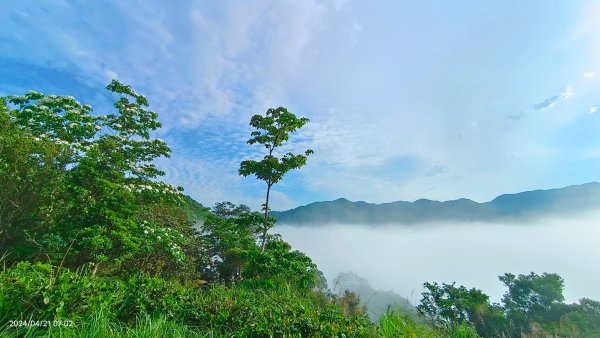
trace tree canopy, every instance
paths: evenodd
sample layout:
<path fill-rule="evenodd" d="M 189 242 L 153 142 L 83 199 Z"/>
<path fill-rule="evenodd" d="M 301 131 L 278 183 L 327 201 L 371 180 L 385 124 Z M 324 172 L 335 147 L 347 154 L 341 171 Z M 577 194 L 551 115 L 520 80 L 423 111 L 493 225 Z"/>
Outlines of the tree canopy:
<path fill-rule="evenodd" d="M 168 257 L 168 265 L 176 266 L 185 263 L 184 248 L 190 244 L 191 229 L 185 216 L 177 214 L 177 205 L 183 201 L 178 188 L 157 180 L 163 173 L 152 163 L 155 158 L 170 156 L 170 150 L 164 141 L 151 137 L 151 132 L 160 127 L 156 113 L 148 110 L 146 98 L 117 81 L 112 81 L 106 88 L 118 97 L 114 104 L 115 111 L 107 114 L 94 114 L 91 105 L 82 104 L 68 96 L 47 95 L 32 91 L 20 96 L 11 96 L 4 98 L 0 121 L 3 125 L 0 146 L 3 150 L 0 155 L 1 180 L 7 180 L 2 186 L 0 200 L 1 251 L 9 251 L 18 259 L 34 258 L 42 254 L 55 261 L 76 267 L 90 262 L 94 267 L 94 272 L 102 265 L 107 269 L 122 269 L 154 256 Z M 172 222 L 174 216 L 179 222 Z"/>
<path fill-rule="evenodd" d="M 553 335 L 563 337 L 588 337 L 597 336 L 600 332 L 600 307 L 598 302 L 587 299 L 580 300 L 579 304 L 565 304 L 563 295 L 564 281 L 559 275 L 551 273 L 537 274 L 533 272 L 527 275 L 517 275 L 506 273 L 498 278 L 508 289 L 502 299 L 502 304 L 491 304 L 487 295 L 475 288 L 469 289 L 453 284 L 424 283 L 425 290 L 422 295 L 421 304 L 417 307 L 418 311 L 436 326 L 451 327 L 465 323 L 475 328 L 478 334 L 484 337 L 512 337 Z"/>

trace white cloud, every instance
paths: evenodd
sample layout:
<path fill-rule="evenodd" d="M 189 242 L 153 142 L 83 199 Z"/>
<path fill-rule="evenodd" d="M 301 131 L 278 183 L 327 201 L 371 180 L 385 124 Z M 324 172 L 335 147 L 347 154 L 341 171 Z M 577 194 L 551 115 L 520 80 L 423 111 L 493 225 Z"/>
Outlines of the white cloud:
<path fill-rule="evenodd" d="M 598 109 L 598 106 L 592 106 L 594 107 L 590 107 L 588 110 L 589 115 L 590 114 L 594 114 Z"/>
<path fill-rule="evenodd" d="M 198 201 L 209 207 L 213 206 L 216 202 L 226 201 L 230 201 L 237 204 L 242 203 L 246 203 L 246 197 L 238 193 L 241 189 L 242 179 L 235 171 L 236 168 L 208 162 L 202 160 L 179 157 L 173 157 L 171 158 L 158 161 L 158 167 L 166 172 L 165 181 L 171 184 L 184 187 L 185 189 L 184 193 L 191 196 Z"/>
<path fill-rule="evenodd" d="M 105 81 L 106 79 L 107 83 L 112 80 L 115 79 L 115 80 L 118 79 L 118 74 L 115 72 L 109 69 L 107 69 L 104 71 L 105 77 Z"/>
<path fill-rule="evenodd" d="M 600 158 L 600 148 L 593 148 L 595 149 L 590 149 L 584 152 L 583 155 L 586 158 L 590 158 L 595 159 Z"/>
<path fill-rule="evenodd" d="M 595 72 L 586 72 L 582 75 L 586 78 L 593 78 L 595 76 Z"/>
<path fill-rule="evenodd" d="M 37 7 L 22 5 L 20 18 L 2 17 L 4 34 L 0 33 L 0 37 L 13 42 L 10 46 L 0 45 L 5 52 L 4 57 L 16 57 L 47 66 L 75 68 L 77 73 L 98 87 L 105 85 L 104 80 L 118 77 L 147 95 L 154 108 L 160 112 L 176 112 L 162 115 L 167 127 L 197 127 L 204 118 L 212 115 L 221 116 L 249 110 L 248 115 L 278 102 L 287 102 L 286 83 L 295 72 L 299 70 L 315 34 L 326 25 L 329 9 L 319 1 L 274 1 L 259 4 L 222 1 L 216 6 L 201 4 L 169 4 L 147 1 L 136 5 L 135 11 L 130 3 L 111 2 L 100 5 L 86 4 L 86 10 L 95 14 L 86 16 L 85 23 L 81 21 L 74 6 L 53 4 L 48 4 Z M 32 56 L 32 50 L 44 50 Z M 76 29 L 84 24 L 86 29 Z"/>
<path fill-rule="evenodd" d="M 571 34 L 571 39 L 578 43 L 584 43 L 586 47 L 581 62 L 591 69 L 598 69 L 600 66 L 600 22 L 598 18 L 600 15 L 600 3 L 593 0 L 582 1 L 581 10 L 579 14 L 579 21 L 575 26 Z M 594 76 L 594 72 L 587 72 L 587 74 Z"/>
<path fill-rule="evenodd" d="M 297 207 L 297 202 L 294 201 L 286 194 L 276 190 L 272 190 L 270 194 L 269 200 L 270 209 L 275 210 L 288 210 Z M 259 198 L 260 204 L 256 203 L 258 205 L 262 205 L 264 202 L 264 196 L 263 198 Z M 265 191 L 266 194 L 266 188 Z"/>
<path fill-rule="evenodd" d="M 518 191 L 547 168 L 552 157 L 541 143 L 559 125 L 552 114 L 515 114 L 516 123 L 507 123 L 506 114 L 531 110 L 532 96 L 543 97 L 554 90 L 533 76 L 547 71 L 529 51 L 554 44 L 552 37 L 522 34 L 516 39 L 505 30 L 486 23 L 474 34 L 472 28 L 460 25 L 474 13 L 462 9 L 449 16 L 442 5 L 437 15 L 428 8 L 404 8 L 394 13 L 388 5 L 370 6 L 350 0 L 324 1 L 271 1 L 258 3 L 220 1 L 216 4 L 178 2 L 166 5 L 155 1 L 139 2 L 133 11 L 129 2 L 88 3 L 84 15 L 68 4 L 25 8 L 22 15 L 38 19 L 35 25 L 27 25 L 30 19 L 16 19 L 6 11 L 0 14 L 0 47 L 7 58 L 22 58 L 41 65 L 70 68 L 100 89 L 108 78 L 117 77 L 147 96 L 172 136 L 184 135 L 173 144 L 174 156 L 167 164 L 168 179 L 183 186 L 202 201 L 217 201 L 234 197 L 249 204 L 261 198 L 244 190 L 249 181 L 242 181 L 235 172 L 241 158 L 257 155 L 260 149 L 246 145 L 249 117 L 273 106 L 287 106 L 292 112 L 312 119 L 288 150 L 315 149 L 315 153 L 301 172 L 311 189 L 329 194 L 378 201 L 426 197 L 443 199 L 457 197 L 484 198 L 507 191 Z M 415 157 L 419 163 L 408 178 L 389 170 L 378 176 L 368 170 L 381 167 L 392 158 Z M 574 96 L 574 85 L 534 106 L 542 111 Z M 493 13 L 498 23 L 515 13 L 499 11 Z M 280 196 L 282 204 L 292 204 L 295 196 Z M 504 54 L 519 45 L 526 46 L 521 53 Z M 514 29 L 531 25 L 529 20 L 513 24 Z M 546 82 L 569 83 L 570 79 L 553 78 Z M 534 18 L 551 22 L 558 14 Z M 578 97 L 585 91 L 577 81 Z M 568 74 L 582 74 L 579 67 Z M 43 50 L 36 58 L 30 51 Z"/>
<path fill-rule="evenodd" d="M 280 225 L 273 230 L 301 251 L 307 253 L 331 281 L 339 272 L 351 270 L 367 278 L 374 287 L 386 290 L 392 289 L 418 303 L 422 285 L 425 281 L 444 283 L 456 282 L 460 285 L 481 288 L 495 302 L 500 301 L 506 289 L 498 280 L 497 276 L 505 273 L 556 272 L 565 279 L 565 297 L 567 302 L 574 302 L 583 297 L 598 299 L 600 292 L 597 286 L 600 275 L 599 269 L 582 269 L 581 266 L 594 266 L 600 253 L 597 242 L 600 230 L 597 226 L 600 214 L 590 213 L 568 218 L 539 219 L 523 224 L 517 222 L 505 224 L 476 223 L 458 224 L 423 224 L 419 227 L 405 227 L 398 225 L 383 227 L 371 227 L 355 225 L 317 225 L 306 227 Z M 405 259 L 408 252 L 419 252 L 419 259 L 415 261 Z M 530 247 L 532 237 L 539 241 L 534 250 Z M 405 262 L 402 269 L 395 268 L 398 261 Z M 440 257 L 444 257 L 444 264 L 440 264 Z M 572 262 L 582 260 L 578 265 Z"/>

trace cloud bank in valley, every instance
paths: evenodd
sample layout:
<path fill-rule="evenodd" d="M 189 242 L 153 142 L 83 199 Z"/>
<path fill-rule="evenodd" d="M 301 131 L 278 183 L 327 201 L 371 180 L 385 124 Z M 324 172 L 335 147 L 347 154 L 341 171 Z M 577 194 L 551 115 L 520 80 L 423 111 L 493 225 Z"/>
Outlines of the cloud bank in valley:
<path fill-rule="evenodd" d="M 531 224 L 493 224 L 483 223 L 432 225 L 423 224 L 412 228 L 390 226 L 386 227 L 371 227 L 342 225 L 315 227 L 294 227 L 281 225 L 273 231 L 280 234 L 296 248 L 308 254 L 331 282 L 339 272 L 352 271 L 368 279 L 373 287 L 394 291 L 415 303 L 419 302 L 422 282 L 452 282 L 482 289 L 494 301 L 499 302 L 505 289 L 497 277 L 507 272 L 516 274 L 541 273 L 557 273 L 565 279 L 565 295 L 567 302 L 574 302 L 582 298 L 600 299 L 600 292 L 597 287 L 600 280 L 600 272 L 596 268 L 600 262 L 600 213 L 596 212 L 567 219 L 541 219 Z"/>

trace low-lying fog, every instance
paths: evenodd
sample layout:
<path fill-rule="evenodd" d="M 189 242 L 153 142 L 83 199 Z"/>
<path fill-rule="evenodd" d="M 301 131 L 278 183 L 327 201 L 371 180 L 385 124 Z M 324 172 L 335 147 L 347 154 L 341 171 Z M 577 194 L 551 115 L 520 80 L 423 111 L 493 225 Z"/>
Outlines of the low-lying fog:
<path fill-rule="evenodd" d="M 372 227 L 349 225 L 335 225 L 303 227 L 278 225 L 273 232 L 280 233 L 294 248 L 308 254 L 324 273 L 330 284 L 338 273 L 350 270 L 368 279 L 372 286 L 377 289 L 392 290 L 408 299 L 414 304 L 418 304 L 423 282 L 456 282 L 467 287 L 477 287 L 490 296 L 492 302 L 499 302 L 506 289 L 497 277 L 507 272 L 515 274 L 527 274 L 532 271 L 540 274 L 544 272 L 557 273 L 565 280 L 565 302 L 572 303 L 584 297 L 600 301 L 600 213 L 569 219 L 540 220 L 532 224 L 473 223 L 436 225 L 422 225 L 410 228 L 398 226 Z"/>

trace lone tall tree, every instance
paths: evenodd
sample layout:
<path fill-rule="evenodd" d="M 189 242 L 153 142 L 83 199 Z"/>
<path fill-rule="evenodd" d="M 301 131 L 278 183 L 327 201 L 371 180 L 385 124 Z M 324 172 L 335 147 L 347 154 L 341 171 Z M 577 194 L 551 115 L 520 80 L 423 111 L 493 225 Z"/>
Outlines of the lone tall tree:
<path fill-rule="evenodd" d="M 250 125 L 257 129 L 251 133 L 252 138 L 248 142 L 248 144 L 254 144 L 258 143 L 264 145 L 268 152 L 261 161 L 249 160 L 242 161 L 240 165 L 239 174 L 245 177 L 249 175 L 256 175 L 257 179 L 265 181 L 267 185 L 266 200 L 263 205 L 264 217 L 261 238 L 261 252 L 264 252 L 266 240 L 267 232 L 274 224 L 274 220 L 269 219 L 268 214 L 269 210 L 269 195 L 272 186 L 282 180 L 283 176 L 290 170 L 299 168 L 305 165 L 308 156 L 314 152 L 310 149 L 301 154 L 296 155 L 290 152 L 287 153 L 280 158 L 274 156 L 275 149 L 282 146 L 285 142 L 289 140 L 289 134 L 303 127 L 309 121 L 306 117 L 298 118 L 284 107 L 280 107 L 276 109 L 268 109 L 265 116 L 255 115 L 251 118 Z"/>

